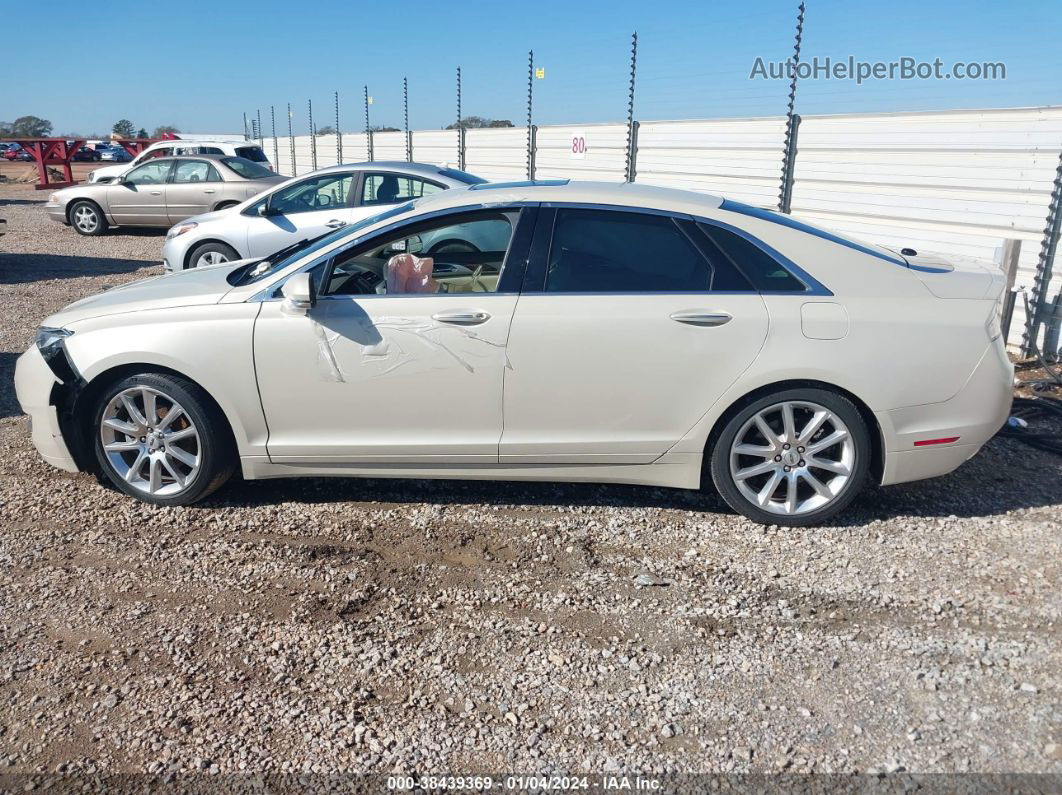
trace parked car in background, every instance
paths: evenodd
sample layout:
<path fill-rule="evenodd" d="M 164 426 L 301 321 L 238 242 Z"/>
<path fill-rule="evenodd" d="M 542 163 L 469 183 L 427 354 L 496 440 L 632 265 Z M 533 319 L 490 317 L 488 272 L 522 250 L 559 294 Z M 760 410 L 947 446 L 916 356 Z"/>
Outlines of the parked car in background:
<path fill-rule="evenodd" d="M 801 526 L 829 521 L 852 502 L 868 481 L 885 485 L 948 474 L 976 453 L 1005 422 L 1011 403 L 1013 369 L 1001 338 L 999 316 L 1005 280 L 997 266 L 964 258 L 940 259 L 865 245 L 782 215 L 703 194 L 631 184 L 557 182 L 476 185 L 405 202 L 264 261 L 196 269 L 138 282 L 75 303 L 43 321 L 37 341 L 16 363 L 15 390 L 41 455 L 57 468 L 101 472 L 118 490 L 152 504 L 179 505 L 201 500 L 240 467 L 245 478 L 335 475 L 617 482 L 697 489 L 712 483 L 730 507 L 760 524 Z M 473 226 L 504 230 L 504 244 L 482 251 L 471 234 Z M 422 249 L 425 239 L 450 241 L 431 256 Z"/>
<path fill-rule="evenodd" d="M 134 168 L 113 183 L 85 184 L 63 189 L 52 194 L 45 208 L 51 219 L 73 226 L 81 235 L 100 235 L 111 225 L 167 227 L 188 217 L 238 204 L 285 179 L 255 163 L 236 157 L 213 155 L 157 158 Z"/>
<path fill-rule="evenodd" d="M 101 160 L 101 153 L 84 145 L 82 145 L 74 154 L 71 159 L 76 162 L 95 162 Z"/>
<path fill-rule="evenodd" d="M 31 153 L 23 148 L 20 144 L 12 143 L 8 147 L 2 154 L 5 159 L 10 161 L 29 162 L 33 162 L 33 157 Z"/>
<path fill-rule="evenodd" d="M 169 271 L 214 264 L 249 257 L 263 257 L 299 241 L 314 237 L 377 213 L 380 209 L 445 190 L 483 183 L 484 179 L 455 169 L 401 161 L 391 162 L 378 161 L 329 167 L 286 181 L 253 200 L 223 211 L 189 219 L 170 230 L 163 248 L 164 268 Z"/>
<path fill-rule="evenodd" d="M 134 158 L 121 146 L 113 145 L 115 146 L 107 146 L 97 150 L 100 154 L 101 161 L 107 161 L 119 163 L 130 163 Z M 108 179 L 104 179 L 103 182 L 108 182 L 113 180 Z M 90 173 L 90 182 L 92 182 L 91 176 L 95 171 Z"/>
<path fill-rule="evenodd" d="M 252 142 L 242 140 L 234 141 L 191 141 L 175 139 L 160 141 L 150 145 L 126 166 L 107 166 L 92 171 L 89 176 L 89 183 L 111 182 L 129 170 L 154 158 L 181 155 L 226 155 L 232 157 L 238 157 L 258 163 L 272 171 L 272 166 L 260 146 Z"/>

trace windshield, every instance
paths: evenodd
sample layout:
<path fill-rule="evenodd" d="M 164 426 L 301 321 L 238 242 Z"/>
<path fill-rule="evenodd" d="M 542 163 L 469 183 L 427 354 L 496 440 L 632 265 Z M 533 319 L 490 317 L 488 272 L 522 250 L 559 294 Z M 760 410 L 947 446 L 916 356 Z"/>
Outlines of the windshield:
<path fill-rule="evenodd" d="M 403 204 L 314 238 L 303 240 L 277 252 L 262 260 L 245 271 L 238 271 L 237 285 L 249 284 L 263 280 L 289 266 L 298 260 L 348 236 L 355 236 L 361 231 L 389 218 L 403 214 L 413 209 L 415 202 L 408 202 Z"/>
<path fill-rule="evenodd" d="M 241 157 L 229 157 L 221 160 L 226 166 L 240 176 L 246 179 L 257 179 L 276 176 L 272 171 L 256 163 Z"/>
<path fill-rule="evenodd" d="M 441 168 L 439 173 L 450 178 L 468 185 L 482 184 L 487 182 L 487 180 L 477 176 L 461 170 L 449 168 Z"/>

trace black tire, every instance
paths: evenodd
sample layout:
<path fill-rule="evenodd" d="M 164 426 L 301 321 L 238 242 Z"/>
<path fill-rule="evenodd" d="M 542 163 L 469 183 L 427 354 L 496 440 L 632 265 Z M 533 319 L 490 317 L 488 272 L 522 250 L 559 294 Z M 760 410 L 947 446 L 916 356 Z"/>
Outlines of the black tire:
<path fill-rule="evenodd" d="M 230 201 L 219 203 L 213 210 L 218 211 L 230 208 L 236 206 L 239 202 Z"/>
<path fill-rule="evenodd" d="M 794 388 L 763 396 L 749 403 L 727 421 L 716 439 L 711 451 L 709 465 L 712 482 L 725 502 L 735 511 L 760 524 L 798 527 L 822 524 L 848 507 L 865 485 L 873 450 L 868 428 L 858 409 L 848 398 L 829 390 L 812 388 Z M 731 470 L 731 451 L 738 433 L 758 414 L 771 407 L 785 402 L 808 403 L 824 408 L 846 426 L 854 448 L 854 457 L 847 480 L 837 487 L 836 495 L 819 507 L 795 514 L 778 513 L 762 508 L 742 493 Z M 810 465 L 805 467 L 802 461 L 791 468 L 808 472 L 822 482 L 835 475 Z M 762 474 L 763 484 L 759 489 L 759 481 L 749 478 L 746 482 L 750 491 L 767 490 L 773 471 Z M 806 492 L 812 488 L 808 481 L 801 479 L 799 488 Z M 812 439 L 828 432 L 830 426 L 826 425 Z M 776 486 L 787 488 L 783 481 Z M 756 456 L 749 463 L 756 463 Z M 736 458 L 741 463 L 745 458 Z"/>
<path fill-rule="evenodd" d="M 95 236 L 102 235 L 108 229 L 108 223 L 100 207 L 91 201 L 81 200 L 73 203 L 68 211 L 68 219 L 75 230 L 80 234 L 86 236 Z"/>
<path fill-rule="evenodd" d="M 189 505 L 203 499 L 225 483 L 234 471 L 237 459 L 228 425 L 221 411 L 201 387 L 179 376 L 148 372 L 120 379 L 99 393 L 91 415 L 92 424 L 88 430 L 99 467 L 109 482 L 126 494 L 148 503 L 165 506 Z M 183 429 L 191 425 L 198 433 L 194 446 L 189 450 L 190 441 L 182 441 L 185 452 L 196 452 L 198 466 L 186 483 L 178 484 L 161 469 L 161 477 L 170 493 L 153 494 L 127 480 L 115 467 L 123 465 L 130 470 L 140 454 L 138 450 L 107 453 L 101 431 L 105 412 L 116 397 L 128 389 L 146 388 L 160 394 L 163 399 L 156 397 L 158 407 L 155 418 L 149 422 L 159 423 L 161 418 L 157 416 L 175 402 L 183 409 L 184 417 L 178 416 L 174 423 L 183 422 Z M 147 473 L 153 465 L 146 459 L 139 471 Z M 136 407 L 147 416 L 142 402 Z M 124 434 L 130 442 L 136 441 L 130 434 Z M 190 468 L 181 470 L 180 474 L 189 474 Z M 110 456 L 116 456 L 119 463 L 114 463 Z"/>
<path fill-rule="evenodd" d="M 240 255 L 232 247 L 220 242 L 207 242 L 196 247 L 191 253 L 188 258 L 187 267 L 189 269 L 211 264 L 219 264 L 223 262 L 236 260 L 240 259 Z M 204 257 L 212 254 L 221 256 L 216 262 L 200 264 L 200 260 Z"/>

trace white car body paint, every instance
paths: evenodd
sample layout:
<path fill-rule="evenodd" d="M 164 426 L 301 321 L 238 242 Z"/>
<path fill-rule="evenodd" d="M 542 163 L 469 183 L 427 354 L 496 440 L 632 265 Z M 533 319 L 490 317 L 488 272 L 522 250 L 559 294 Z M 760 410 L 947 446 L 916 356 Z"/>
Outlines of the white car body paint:
<path fill-rule="evenodd" d="M 576 183 L 449 191 L 417 201 L 407 210 L 295 259 L 260 282 L 231 288 L 226 279 L 234 264 L 177 273 L 124 286 L 73 304 L 42 323 L 71 330 L 65 350 L 75 371 L 88 383 L 121 365 L 170 368 L 197 382 L 217 401 L 233 430 L 245 478 L 337 475 L 619 482 L 697 488 L 708 439 L 725 413 L 753 391 L 788 381 L 818 382 L 851 394 L 873 415 L 884 455 L 879 480 L 884 485 L 948 473 L 978 451 L 1004 421 L 1010 405 L 1012 367 L 987 326 L 1002 289 L 1002 275 L 989 264 L 952 260 L 922 271 L 725 205 L 716 197 L 657 188 Z M 823 293 L 739 293 L 363 295 L 322 299 L 307 314 L 286 314 L 277 293 L 287 278 L 334 250 L 420 216 L 470 208 L 561 204 L 618 207 L 689 215 L 743 230 L 782 254 L 827 290 Z M 50 464 L 75 469 L 47 396 L 56 381 L 34 347 L 19 360 L 16 381 L 20 403 L 34 417 L 34 442 Z M 457 312 L 487 312 L 490 320 L 471 327 L 439 324 L 436 315 Z M 715 326 L 690 325 L 671 318 L 688 312 L 730 314 L 731 321 Z M 958 436 L 954 444 L 919 448 L 916 441 Z"/>

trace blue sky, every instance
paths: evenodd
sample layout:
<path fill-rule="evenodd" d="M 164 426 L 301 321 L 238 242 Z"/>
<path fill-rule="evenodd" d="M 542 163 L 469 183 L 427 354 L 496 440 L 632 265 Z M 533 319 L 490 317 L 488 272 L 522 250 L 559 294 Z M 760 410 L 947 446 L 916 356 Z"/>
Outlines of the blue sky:
<path fill-rule="evenodd" d="M 547 78 L 535 81 L 535 123 L 616 121 L 626 117 L 630 32 L 639 31 L 636 118 L 654 119 L 773 115 L 784 113 L 786 82 L 748 79 L 754 59 L 783 60 L 791 54 L 796 2 L 727 3 L 614 0 L 414 2 L 181 2 L 171 7 L 116 1 L 88 5 L 60 0 L 48 8 L 54 22 L 46 24 L 47 47 L 32 32 L 31 15 L 5 37 L 0 120 L 31 114 L 51 119 L 58 133 L 105 131 L 122 116 L 147 129 L 171 123 L 188 132 L 239 131 L 242 112 L 261 110 L 268 135 L 270 103 L 277 107 L 277 126 L 284 125 L 284 103 L 293 103 L 295 132 L 307 132 L 306 99 L 314 100 L 316 126 L 334 123 L 332 91 L 340 91 L 342 129 L 363 128 L 362 85 L 370 85 L 372 124 L 402 125 L 402 76 L 410 80 L 410 123 L 413 128 L 440 128 L 454 119 L 454 71 L 463 67 L 463 114 L 507 118 L 520 125 L 526 116 L 527 52 L 531 47 Z M 921 60 L 1003 61 L 1007 66 L 1006 81 L 880 81 L 859 86 L 847 81 L 804 81 L 796 105 L 802 114 L 1062 104 L 1062 3 L 1056 0 L 1011 3 L 949 0 L 891 0 L 879 3 L 808 0 L 803 55 L 889 61 L 906 55 Z"/>

